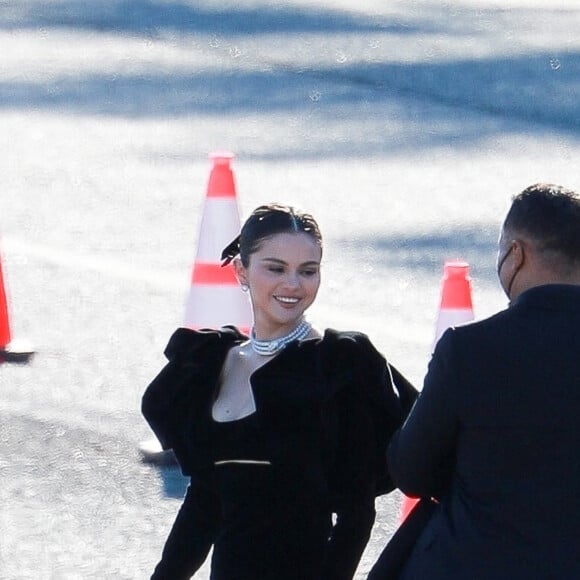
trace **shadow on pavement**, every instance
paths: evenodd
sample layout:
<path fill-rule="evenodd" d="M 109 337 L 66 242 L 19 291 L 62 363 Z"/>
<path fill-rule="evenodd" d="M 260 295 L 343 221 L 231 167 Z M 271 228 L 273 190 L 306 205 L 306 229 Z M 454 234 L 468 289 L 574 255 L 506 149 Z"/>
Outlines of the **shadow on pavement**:
<path fill-rule="evenodd" d="M 75 75 L 56 74 L 53 78 L 38 80 L 22 78 L 0 83 L 0 108 L 57 111 L 72 114 L 151 118 L 199 115 L 218 116 L 285 114 L 290 118 L 313 118 L 323 126 L 352 113 L 358 122 L 349 135 L 314 136 L 316 150 L 320 156 L 367 155 L 395 152 L 408 147 L 425 148 L 447 144 L 473 143 L 506 132 L 505 121 L 524 122 L 539 131 L 552 130 L 578 134 L 580 129 L 580 101 L 576 98 L 580 73 L 580 51 L 570 50 L 555 54 L 551 47 L 542 48 L 541 42 L 536 50 L 506 55 L 501 50 L 486 56 L 436 59 L 428 57 L 404 63 L 396 53 L 381 62 L 318 63 L 315 51 L 309 64 L 295 64 L 291 58 L 250 71 L 228 65 L 227 70 L 207 70 L 200 66 L 178 72 L 150 66 L 138 71 L 75 71 Z M 153 1 L 90 3 L 70 0 L 62 1 L 11 2 L 3 8 L 0 29 L 67 30 L 116 33 L 127 36 L 182 34 L 198 40 L 200 35 L 247 35 L 258 41 L 263 34 L 265 55 L 273 35 L 280 34 L 280 42 L 304 33 L 316 33 L 321 40 L 333 33 L 379 33 L 396 37 L 437 33 L 442 38 L 476 38 L 482 34 L 481 21 L 497 28 L 498 38 L 505 32 L 506 10 L 456 9 L 450 19 L 444 20 L 445 9 L 435 12 L 435 4 L 422 19 L 410 7 L 405 17 L 366 16 L 332 10 L 281 7 L 225 8 L 221 4 Z M 507 12 L 513 20 L 531 21 L 568 16 L 560 11 L 511 9 Z M 375 109 L 385 106 L 391 121 L 400 121 L 402 134 L 393 135 L 383 129 Z M 284 158 L 301 157 L 300 149 L 289 145 L 272 154 Z M 580 12 L 570 11 L 569 18 Z"/>

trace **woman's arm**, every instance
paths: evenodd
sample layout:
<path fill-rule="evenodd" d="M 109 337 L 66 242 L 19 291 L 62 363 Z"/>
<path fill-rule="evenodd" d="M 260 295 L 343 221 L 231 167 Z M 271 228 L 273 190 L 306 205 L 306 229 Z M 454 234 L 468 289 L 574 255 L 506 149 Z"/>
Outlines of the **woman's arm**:
<path fill-rule="evenodd" d="M 336 521 L 327 545 L 322 578 L 326 580 L 351 580 L 370 537 L 375 518 L 375 507 L 374 503 L 376 479 L 373 451 L 375 435 L 372 418 L 363 400 L 354 393 L 341 393 L 339 404 L 339 444 L 337 461 L 332 478 L 333 496 L 333 509 L 336 515 Z"/>
<path fill-rule="evenodd" d="M 192 479 L 181 507 L 164 546 L 161 559 L 157 565 L 150 580 L 189 580 L 193 575 L 203 564 L 213 543 L 219 522 L 220 513 L 217 497 L 209 488 Z"/>
<path fill-rule="evenodd" d="M 329 540 L 325 563 L 324 580 L 348 580 L 352 579 L 370 536 L 375 517 L 375 495 L 393 489 L 386 468 L 385 450 L 392 434 L 401 424 L 403 417 L 401 403 L 395 391 L 389 366 L 384 358 L 363 334 L 355 334 L 352 340 L 342 341 L 342 355 L 336 359 L 346 366 L 350 379 L 337 394 L 338 426 L 338 452 L 331 478 L 336 522 Z"/>

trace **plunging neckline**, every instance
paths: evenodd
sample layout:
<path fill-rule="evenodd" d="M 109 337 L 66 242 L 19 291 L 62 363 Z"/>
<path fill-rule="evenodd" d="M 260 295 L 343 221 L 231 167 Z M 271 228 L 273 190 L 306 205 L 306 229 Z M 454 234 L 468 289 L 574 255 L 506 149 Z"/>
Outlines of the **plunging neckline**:
<path fill-rule="evenodd" d="M 210 410 L 211 419 L 218 423 L 226 423 L 240 420 L 258 412 L 255 395 L 253 390 L 252 379 L 256 373 L 262 370 L 298 344 L 302 344 L 311 340 L 321 340 L 322 336 L 306 337 L 298 342 L 291 342 L 280 351 L 270 356 L 257 355 L 252 349 L 249 340 L 231 348 L 226 354 L 217 383 L 216 392 Z M 241 366 L 238 378 L 232 377 L 232 370 L 236 370 L 236 363 Z M 240 397 L 238 385 L 243 382 L 247 386 Z M 228 378 L 232 381 L 227 383 Z"/>

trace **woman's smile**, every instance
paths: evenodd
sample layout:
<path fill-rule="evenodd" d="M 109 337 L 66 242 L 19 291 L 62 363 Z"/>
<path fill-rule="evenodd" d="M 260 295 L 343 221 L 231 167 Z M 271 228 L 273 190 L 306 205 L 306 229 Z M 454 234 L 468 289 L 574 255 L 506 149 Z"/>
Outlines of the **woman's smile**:
<path fill-rule="evenodd" d="M 300 299 L 295 297 L 283 296 L 274 296 L 275 299 L 280 302 L 284 304 L 291 305 L 296 305 L 299 301 Z"/>

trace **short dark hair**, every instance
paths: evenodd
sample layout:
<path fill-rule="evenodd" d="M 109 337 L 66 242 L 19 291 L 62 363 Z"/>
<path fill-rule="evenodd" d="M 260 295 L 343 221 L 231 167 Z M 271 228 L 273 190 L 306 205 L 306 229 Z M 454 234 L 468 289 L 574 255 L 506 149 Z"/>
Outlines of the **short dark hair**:
<path fill-rule="evenodd" d="M 513 197 L 512 203 L 504 222 L 504 229 L 528 235 L 537 245 L 538 252 L 547 252 L 558 257 L 569 263 L 580 263 L 580 195 L 572 190 L 558 185 L 546 183 L 538 183 L 528 187 Z"/>
<path fill-rule="evenodd" d="M 222 257 L 226 264 L 239 254 L 243 265 L 248 268 L 250 256 L 259 250 L 264 240 L 274 235 L 282 233 L 305 233 L 312 237 L 322 250 L 322 236 L 317 222 L 311 215 L 291 206 L 275 203 L 258 206 L 251 214 L 245 222 L 238 237 L 223 250 Z"/>

